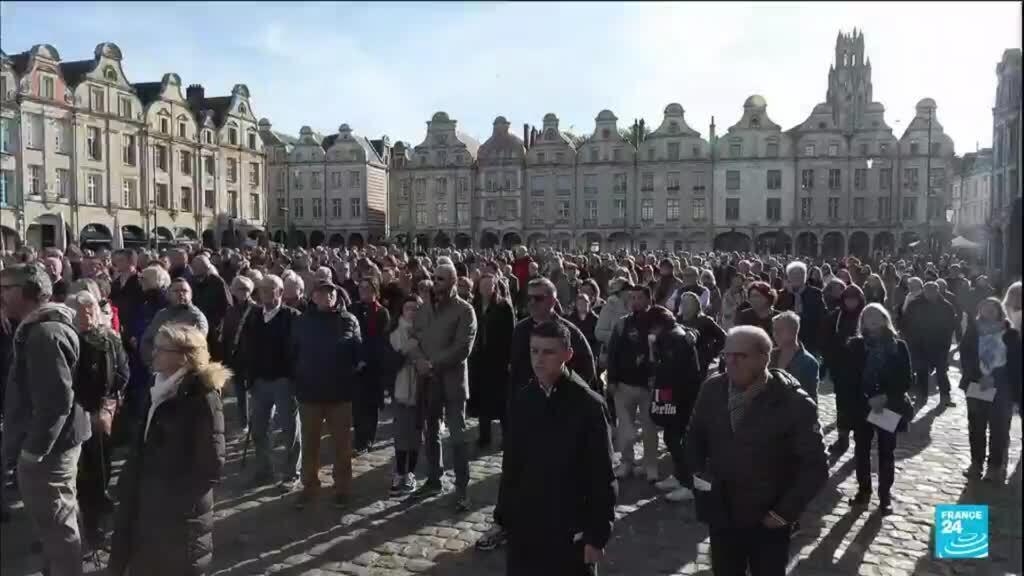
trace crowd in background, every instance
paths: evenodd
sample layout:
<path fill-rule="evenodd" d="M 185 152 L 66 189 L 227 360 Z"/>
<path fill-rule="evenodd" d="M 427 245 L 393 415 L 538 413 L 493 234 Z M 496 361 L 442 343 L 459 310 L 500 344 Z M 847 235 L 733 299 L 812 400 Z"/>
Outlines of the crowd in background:
<path fill-rule="evenodd" d="M 455 510 L 470 511 L 469 466 L 473 448 L 465 420 L 478 417 L 477 451 L 493 449 L 493 422 L 498 421 L 508 471 L 545 462 L 587 488 L 524 477 L 516 482 L 503 478 L 495 528 L 477 546 L 492 549 L 509 538 L 511 554 L 531 538 L 513 518 L 556 517 L 582 539 L 587 564 L 599 559 L 610 529 L 615 485 L 634 474 L 656 484 L 671 502 L 697 499 L 701 517 L 711 526 L 716 573 L 735 573 L 734 562 L 759 562 L 748 540 L 778 550 L 829 473 L 816 408 L 819 384 L 830 380 L 836 397 L 838 437 L 826 452 L 837 458 L 854 442 L 859 491 L 851 502 L 865 505 L 872 497 L 870 451 L 877 438 L 879 510 L 891 513 L 895 439 L 927 400 L 933 373 L 943 407 L 956 405 L 947 372 L 957 350 L 968 409 L 972 478 L 1005 481 L 1010 420 L 1021 393 L 1021 283 L 1003 286 L 951 255 L 822 259 L 717 252 L 570 253 L 549 249 L 407 251 L 395 246 L 289 249 L 277 246 L 211 250 L 193 246 L 112 251 L 69 248 L 2 254 L 4 307 L 0 322 L 0 372 L 4 386 L 4 468 L 17 471 L 16 484 L 54 573 L 66 574 L 81 549 L 112 547 L 111 566 L 119 573 L 178 574 L 208 566 L 212 554 L 213 490 L 224 463 L 225 434 L 243 437 L 254 453 L 248 481 L 253 487 L 274 483 L 302 509 L 319 500 L 320 443 L 327 432 L 333 445 L 333 505 L 344 508 L 351 499 L 352 459 L 377 447 L 378 420 L 386 405 L 394 422 L 395 465 L 389 495 L 431 496 L 452 491 Z M 543 342 L 567 342 L 563 371 L 592 395 L 564 400 L 559 409 L 587 414 L 593 404 L 604 410 L 614 454 L 605 478 L 602 457 L 575 464 L 562 454 L 532 454 L 523 443 L 540 431 L 592 439 L 574 451 L 604 451 L 593 418 L 579 415 L 579 426 L 546 420 L 544 400 L 523 396 L 543 371 Z M 780 448 L 723 441 L 746 425 L 754 436 L 779 437 L 784 423 L 796 425 L 799 459 L 773 458 Z M 706 504 L 705 484 L 731 486 L 724 512 Z M 867 418 L 887 408 L 901 416 L 895 431 L 883 430 Z M 121 450 L 129 460 L 114 491 L 110 486 L 111 458 Z M 221 398 L 234 395 L 238 428 L 225 430 Z M 659 431 L 672 457 L 673 474 L 659 477 Z M 447 486 L 441 454 L 444 433 L 452 450 L 453 486 Z M 756 397 L 778 399 L 763 418 L 750 418 Z M 741 470 L 720 463 L 723 451 L 745 462 Z M 275 463 L 271 438 L 276 428 L 284 451 Z M 521 558 L 515 571 L 509 573 L 539 573 Z M 416 477 L 422 452 L 426 475 Z M 776 531 L 749 533 L 751 525 Z"/>

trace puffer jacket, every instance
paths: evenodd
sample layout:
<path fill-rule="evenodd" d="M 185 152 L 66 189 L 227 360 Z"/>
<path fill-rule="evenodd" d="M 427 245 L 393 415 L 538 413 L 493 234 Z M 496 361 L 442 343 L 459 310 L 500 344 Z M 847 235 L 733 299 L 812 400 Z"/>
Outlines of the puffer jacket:
<path fill-rule="evenodd" d="M 214 486 L 220 482 L 225 459 L 224 423 L 221 390 L 231 374 L 222 364 L 212 363 L 186 373 L 180 382 L 177 393 L 157 406 L 146 430 L 147 417 L 139 419 L 126 465 L 119 481 L 120 502 L 116 514 L 112 551 L 108 568 L 111 575 L 122 576 L 128 572 L 150 576 L 176 576 L 206 574 L 213 558 Z M 152 401 L 147 394 L 144 414 L 148 414 Z"/>

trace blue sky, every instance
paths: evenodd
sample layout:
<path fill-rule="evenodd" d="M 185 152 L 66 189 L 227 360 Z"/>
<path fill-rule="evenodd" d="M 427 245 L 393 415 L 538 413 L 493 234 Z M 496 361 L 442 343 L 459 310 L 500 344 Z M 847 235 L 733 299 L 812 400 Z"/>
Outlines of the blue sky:
<path fill-rule="evenodd" d="M 539 125 L 545 112 L 557 113 L 564 129 L 592 133 L 595 115 L 605 107 L 616 113 L 622 126 L 641 116 L 656 127 L 668 102 L 682 103 L 689 124 L 706 136 L 713 115 L 720 133 L 739 120 L 746 97 L 757 92 L 767 99 L 769 116 L 786 129 L 804 120 L 824 98 L 838 30 L 862 29 L 873 68 L 874 98 L 886 105 L 886 121 L 901 133 L 920 98 L 933 97 L 938 103 L 937 117 L 963 153 L 991 143 L 991 113 L 996 85 L 995 66 L 1006 48 L 1021 47 L 1021 8 L 1019 3 L 733 3 L 564 3 L 310 3 L 60 3 L 0 1 L 0 46 L 7 53 L 22 52 L 37 43 L 51 43 L 66 60 L 90 58 L 97 43 L 111 40 L 122 48 L 126 73 L 132 82 L 158 81 L 165 72 L 177 72 L 186 84 L 203 83 L 209 95 L 227 94 L 235 82 L 249 85 L 256 114 L 270 118 L 276 129 L 295 134 L 303 124 L 329 134 L 344 122 L 363 135 L 422 142 L 426 122 L 436 110 L 446 110 L 465 131 L 485 141 L 495 115 L 505 115 L 520 132 L 523 122 Z"/>

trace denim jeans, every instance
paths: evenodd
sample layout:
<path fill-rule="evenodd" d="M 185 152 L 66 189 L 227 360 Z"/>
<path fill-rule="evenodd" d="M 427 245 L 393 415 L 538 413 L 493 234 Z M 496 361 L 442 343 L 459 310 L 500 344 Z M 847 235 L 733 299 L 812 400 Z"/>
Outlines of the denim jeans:
<path fill-rule="evenodd" d="M 77 576 L 82 574 L 82 547 L 78 519 L 78 506 L 76 494 L 76 480 L 81 449 L 80 445 L 61 452 L 51 452 L 39 463 L 19 460 L 17 468 L 18 482 L 26 513 L 30 517 L 37 536 L 42 543 L 45 565 L 50 575 Z"/>
<path fill-rule="evenodd" d="M 616 388 L 614 399 L 618 421 L 616 429 L 616 447 L 621 453 L 621 462 L 628 464 L 633 464 L 635 458 L 633 448 L 637 414 L 639 411 L 639 420 L 641 428 L 644 451 L 643 463 L 646 470 L 657 470 L 658 454 L 658 429 L 654 424 L 650 414 L 651 402 L 651 391 L 645 387 L 632 386 L 620 383 Z"/>
<path fill-rule="evenodd" d="M 443 416 L 448 429 L 452 452 L 452 463 L 456 479 L 456 491 L 459 496 L 465 496 L 469 480 L 469 458 L 466 427 L 466 395 L 458 383 L 443 382 L 437 379 L 431 379 L 426 386 L 427 399 L 426 446 L 426 456 L 428 467 L 428 482 L 439 482 L 443 473 L 442 446 L 440 436 L 440 423 Z"/>
<path fill-rule="evenodd" d="M 290 381 L 285 378 L 270 380 L 256 379 L 251 389 L 253 410 L 250 430 L 255 451 L 257 475 L 274 472 L 271 460 L 271 430 L 270 423 L 271 413 L 276 407 L 275 420 L 282 430 L 282 442 L 287 450 L 283 464 L 279 472 L 283 479 L 290 481 L 298 478 L 298 468 L 301 451 L 301 439 L 298 433 L 299 427 L 299 419 L 298 404 Z"/>

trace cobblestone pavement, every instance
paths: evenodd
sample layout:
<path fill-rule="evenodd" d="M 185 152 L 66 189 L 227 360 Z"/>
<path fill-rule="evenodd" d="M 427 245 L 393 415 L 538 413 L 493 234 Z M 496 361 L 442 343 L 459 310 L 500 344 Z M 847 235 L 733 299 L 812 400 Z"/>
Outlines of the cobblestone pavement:
<path fill-rule="evenodd" d="M 957 407 L 941 410 L 934 395 L 898 443 L 894 515 L 882 518 L 874 512 L 876 501 L 866 510 L 852 510 L 845 501 L 856 489 L 851 449 L 831 467 L 831 478 L 802 519 L 802 531 L 793 539 L 791 575 L 875 575 L 1020 574 L 1022 570 L 1021 539 L 1021 427 L 1015 416 L 1011 434 L 1010 479 L 1004 487 L 977 482 L 968 486 L 960 471 L 969 462 L 965 403 L 961 392 L 956 392 Z M 393 454 L 389 441 L 354 461 L 354 499 L 346 509 L 335 510 L 327 499 L 300 512 L 292 508 L 293 495 L 281 497 L 273 487 L 246 491 L 240 464 L 242 441 L 231 439 L 224 485 L 218 492 L 213 573 L 220 575 L 394 575 L 413 574 L 485 576 L 503 574 L 503 552 L 480 553 L 472 545 L 488 529 L 500 472 L 500 452 L 477 454 L 472 462 L 470 494 L 477 506 L 468 513 L 454 514 L 447 495 L 420 502 L 387 497 Z M 601 573 L 615 575 L 710 574 L 707 529 L 695 521 L 692 504 L 669 504 L 643 479 L 629 479 L 620 486 L 618 519 Z M 981 503 L 990 505 L 990 558 L 985 560 L 933 560 L 932 525 L 936 503 Z M 13 576 L 37 573 L 39 560 L 29 552 L 30 537 L 22 511 L 16 509 L 13 520 L 2 528 L 2 575 Z M 821 420 L 830 442 L 834 437 L 834 398 L 826 384 L 820 399 Z M 390 420 L 382 422 L 382 437 L 390 438 Z M 321 470 L 325 485 L 330 484 L 329 465 Z M 671 469 L 667 455 L 661 463 L 663 473 Z M 234 405 L 225 408 L 230 417 Z"/>

